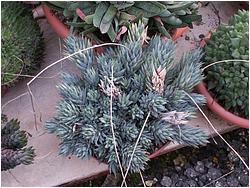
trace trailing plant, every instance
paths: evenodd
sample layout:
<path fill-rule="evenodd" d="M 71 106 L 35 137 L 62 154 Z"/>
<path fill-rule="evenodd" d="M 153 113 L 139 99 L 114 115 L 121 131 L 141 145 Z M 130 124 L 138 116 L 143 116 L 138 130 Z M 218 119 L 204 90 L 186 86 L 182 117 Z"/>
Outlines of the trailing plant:
<path fill-rule="evenodd" d="M 188 122 L 195 114 L 196 107 L 183 91 L 189 92 L 198 104 L 202 105 L 205 101 L 203 96 L 192 92 L 192 88 L 203 79 L 200 61 L 202 55 L 200 50 L 195 50 L 184 55 L 178 63 L 174 63 L 174 56 L 175 44 L 170 40 L 164 41 L 157 35 L 152 38 L 147 46 L 143 47 L 147 34 L 143 24 L 139 21 L 139 25 L 133 24 L 129 26 L 128 34 L 122 41 L 123 46 L 106 49 L 104 53 L 97 56 L 90 50 L 71 56 L 71 61 L 75 63 L 81 71 L 81 76 L 67 73 L 62 74 L 62 83 L 57 87 L 62 98 L 57 107 L 57 116 L 46 123 L 46 129 L 60 138 L 59 153 L 63 155 L 75 155 L 82 159 L 94 156 L 100 161 L 108 163 L 110 172 L 114 173 L 118 172 L 118 164 L 113 141 L 111 125 L 113 125 L 116 139 L 116 144 L 123 169 L 127 168 L 137 139 L 147 116 L 149 118 L 142 133 L 131 164 L 130 172 L 137 172 L 144 169 L 150 152 L 153 152 L 152 148 L 170 141 L 196 147 L 207 144 L 208 135 L 200 129 L 190 126 Z M 65 48 L 67 54 L 71 54 L 81 49 L 91 46 L 89 39 L 70 36 L 66 40 Z M 112 115 L 110 110 L 112 106 Z"/>
<path fill-rule="evenodd" d="M 2 116 L 2 123 L 6 124 L 5 125 L 1 130 L 1 171 L 12 169 L 21 164 L 27 165 L 32 164 L 32 163 L 34 159 L 35 155 L 33 147 L 26 147 L 27 143 L 27 136 L 26 132 L 22 130 L 21 132 L 20 127 L 20 122 L 16 119 L 11 119 L 10 121 L 6 122 L 7 121 L 6 116 Z M 4 122 L 3 120 L 4 118 L 5 120 Z"/>
<path fill-rule="evenodd" d="M 249 81 L 249 62 L 244 62 L 234 61 L 232 62 L 225 62 L 213 65 L 206 70 L 207 77 L 206 81 L 208 85 L 208 89 L 212 92 L 221 104 L 228 110 L 236 114 L 244 117 L 248 117 L 249 113 L 248 105 L 249 97 L 248 93 Z M 220 25 L 216 32 L 213 32 L 211 38 L 205 47 L 205 57 L 204 57 L 206 65 L 222 60 L 234 59 L 241 60 L 249 60 L 249 12 L 244 10 L 239 10 L 237 14 L 236 14 L 230 19 L 229 24 L 224 24 Z"/>
<path fill-rule="evenodd" d="M 32 16 L 32 12 L 26 9 L 24 5 L 20 2 L 1 2 L 1 24 L 2 28 L 1 39 L 1 78 L 2 84 L 12 85 L 18 78 L 18 74 L 30 74 L 38 68 L 43 52 L 43 44 L 42 35 L 39 26 L 33 18 Z"/>
<path fill-rule="evenodd" d="M 71 26 L 72 31 L 74 29 L 89 37 L 93 38 L 97 41 L 103 40 L 103 34 L 107 34 L 109 39 L 112 41 L 119 40 L 121 35 L 127 31 L 127 27 L 133 22 L 138 22 L 139 19 L 143 19 L 144 23 L 148 23 L 149 28 L 148 29 L 154 33 L 157 31 L 170 38 L 169 29 L 178 27 L 191 26 L 193 21 L 201 20 L 201 15 L 197 15 L 198 4 L 194 2 L 154 1 L 148 1 L 144 2 L 138 1 L 98 1 L 78 2 L 68 1 L 66 2 L 50 1 L 45 3 L 56 11 L 63 14 L 66 19 L 66 24 Z"/>

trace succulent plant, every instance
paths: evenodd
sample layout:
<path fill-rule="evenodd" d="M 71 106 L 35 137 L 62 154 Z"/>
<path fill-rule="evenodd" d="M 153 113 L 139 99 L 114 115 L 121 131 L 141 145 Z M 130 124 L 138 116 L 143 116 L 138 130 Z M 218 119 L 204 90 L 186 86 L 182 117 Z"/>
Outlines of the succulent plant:
<path fill-rule="evenodd" d="M 249 78 L 249 62 L 242 62 L 234 61 L 232 62 L 225 62 L 218 64 L 213 65 L 206 70 L 207 77 L 206 81 L 208 85 L 208 89 L 214 94 L 219 103 L 220 103 L 228 110 L 236 114 L 244 117 L 248 117 L 249 111 L 248 106 L 249 94 L 248 96 Z M 236 14 L 230 19 L 229 24 L 220 25 L 216 31 L 212 33 L 211 39 L 210 39 L 205 47 L 205 54 L 204 58 L 206 65 L 208 65 L 214 62 L 222 60 L 234 59 L 241 60 L 249 60 L 249 12 L 244 10 L 239 10 L 237 14 Z"/>
<path fill-rule="evenodd" d="M 155 1 L 145 1 L 147 2 L 139 1 L 94 1 L 74 2 L 70 1 L 66 2 L 50 1 L 46 2 L 51 8 L 63 14 L 66 18 L 66 24 L 70 26 L 72 32 L 74 27 L 76 30 L 89 37 L 94 39 L 98 42 L 104 39 L 103 34 L 107 34 L 111 41 L 119 40 L 121 35 L 127 31 L 127 27 L 133 22 L 138 22 L 139 19 L 143 19 L 144 23 L 148 23 L 149 27 L 148 29 L 154 33 L 157 31 L 170 38 L 169 29 L 172 28 L 188 26 L 192 25 L 193 21 L 201 20 L 201 15 L 197 15 L 198 4 L 194 2 L 187 2 L 161 1 L 163 2 Z"/>
<path fill-rule="evenodd" d="M 5 122 L 5 126 L 1 129 L 1 171 L 12 169 L 21 164 L 27 165 L 32 164 L 33 160 L 35 156 L 34 150 L 32 147 L 28 147 L 24 148 L 27 144 L 27 135 L 25 131 L 21 131 L 19 126 L 20 122 L 16 119 L 12 119 L 6 123 Z"/>
<path fill-rule="evenodd" d="M 112 95 L 112 122 L 114 129 L 119 156 L 124 169 L 128 168 L 129 161 L 138 136 L 146 118 L 148 118 L 132 160 L 130 172 L 137 172 L 144 169 L 147 161 L 149 152 L 153 152 L 152 147 L 171 141 L 195 147 L 206 144 L 208 140 L 207 134 L 200 129 L 189 125 L 188 120 L 194 116 L 196 105 L 191 101 L 184 91 L 188 92 L 198 104 L 205 104 L 204 96 L 192 92 L 192 88 L 203 79 L 200 61 L 202 55 L 199 49 L 186 54 L 182 58 L 179 63 L 174 63 L 174 53 L 175 45 L 171 40 L 163 41 L 160 36 L 154 36 L 146 47 L 142 47 L 146 36 L 146 29 L 140 21 L 139 24 L 130 24 L 127 36 L 122 41 L 123 46 L 107 48 L 103 54 L 95 56 L 92 50 L 82 52 L 71 57 L 71 61 L 75 63 L 81 71 L 81 75 L 63 73 L 62 82 L 58 87 L 59 93 L 62 99 L 57 106 L 57 116 L 48 121 L 45 126 L 49 133 L 53 133 L 60 138 L 59 153 L 63 155 L 75 155 L 81 159 L 94 156 L 99 160 L 108 163 L 110 172 L 115 173 L 119 170 L 114 148 L 111 126 L 110 100 Z M 71 54 L 92 45 L 88 39 L 69 36 L 65 44 L 66 54 Z"/>
<path fill-rule="evenodd" d="M 39 68 L 39 64 L 43 53 L 43 43 L 42 36 L 39 25 L 35 21 L 32 16 L 32 12 L 28 10 L 21 2 L 5 2 L 7 1 L 1 3 L 1 32 L 1 77 L 2 85 L 10 85 L 14 83 L 17 79 L 19 74 L 30 74 Z"/>

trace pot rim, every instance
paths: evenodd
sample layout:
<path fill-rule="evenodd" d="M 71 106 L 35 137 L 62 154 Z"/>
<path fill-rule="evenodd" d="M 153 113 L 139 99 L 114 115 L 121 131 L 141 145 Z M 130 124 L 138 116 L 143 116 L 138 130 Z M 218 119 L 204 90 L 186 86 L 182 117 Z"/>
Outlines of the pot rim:
<path fill-rule="evenodd" d="M 42 7 L 45 15 L 49 23 L 53 29 L 60 37 L 65 38 L 69 35 L 69 28 L 63 23 L 60 20 L 52 11 L 47 5 L 43 4 Z M 187 26 L 185 27 L 179 28 L 175 28 L 171 31 L 173 31 L 172 37 L 173 41 L 175 41 L 185 32 L 190 28 Z"/>
<path fill-rule="evenodd" d="M 208 106 L 210 110 L 216 114 L 224 120 L 228 122 L 243 128 L 249 128 L 249 119 L 243 118 L 232 113 L 227 110 L 219 104 L 216 102 L 216 98 L 213 98 L 209 92 L 206 87 L 206 83 L 204 81 L 200 81 L 200 83 L 195 87 L 197 91 L 201 94 L 205 96 L 207 102 L 207 106 Z M 210 31 L 207 35 L 207 37 L 200 42 L 200 47 L 203 48 L 206 44 L 206 40 L 209 40 L 211 36 L 212 33 Z"/>

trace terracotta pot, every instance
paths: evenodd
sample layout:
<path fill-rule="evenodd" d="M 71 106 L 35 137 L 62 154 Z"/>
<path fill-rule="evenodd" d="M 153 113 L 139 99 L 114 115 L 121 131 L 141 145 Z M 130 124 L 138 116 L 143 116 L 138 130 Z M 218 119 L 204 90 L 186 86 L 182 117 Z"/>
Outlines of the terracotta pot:
<path fill-rule="evenodd" d="M 48 21 L 52 28 L 60 37 L 65 38 L 69 35 L 69 28 L 60 21 L 57 16 L 53 14 L 52 10 L 46 5 L 43 5 L 43 7 L 44 13 Z M 171 31 L 172 35 L 172 38 L 174 41 L 178 39 L 182 34 L 188 30 L 188 27 L 183 27 L 185 28 L 178 28 L 174 29 Z M 150 159 L 160 155 L 161 153 L 164 149 L 169 143 L 168 143 L 163 146 L 150 155 L 149 156 Z M 103 48 L 96 49 L 97 53 L 101 53 L 103 52 Z M 163 38 L 163 40 L 166 40 L 166 38 Z M 95 44 L 95 40 L 93 43 Z"/>
<path fill-rule="evenodd" d="M 164 150 L 170 143 L 171 142 L 167 142 L 167 143 L 163 145 L 163 146 L 156 150 L 151 154 L 147 157 L 150 159 L 152 159 L 160 155 L 161 155 Z"/>
<path fill-rule="evenodd" d="M 46 5 L 43 5 L 43 7 L 44 13 L 47 19 L 49 24 L 50 24 L 52 28 L 60 37 L 65 38 L 69 35 L 69 28 L 60 21 L 57 16 L 53 14 L 52 10 Z M 184 27 L 182 28 L 178 28 L 174 29 L 170 32 L 174 33 L 172 34 L 172 38 L 174 41 L 178 39 L 182 34 L 188 30 L 188 27 Z"/>
<path fill-rule="evenodd" d="M 2 97 L 7 93 L 8 89 L 7 85 L 1 85 L 1 97 Z"/>
<path fill-rule="evenodd" d="M 39 18 L 45 17 L 44 16 L 44 11 L 42 6 L 41 5 L 37 7 L 32 10 L 33 16 L 34 19 Z"/>
<path fill-rule="evenodd" d="M 70 32 L 68 27 L 62 23 L 59 19 L 52 11 L 47 5 L 42 5 L 44 14 L 47 19 L 48 22 L 54 31 L 62 38 L 66 38 L 69 34 Z M 97 54 L 103 53 L 103 48 L 99 47 L 94 49 L 94 52 Z M 94 45 L 97 43 L 94 41 L 92 41 L 92 44 Z"/>
<path fill-rule="evenodd" d="M 65 38 L 69 35 L 69 28 L 60 21 L 57 16 L 53 14 L 52 10 L 46 5 L 43 5 L 43 10 L 48 22 L 52 28 L 60 37 Z"/>
<path fill-rule="evenodd" d="M 177 28 L 172 30 L 173 34 L 172 35 L 172 39 L 175 41 L 180 37 L 184 34 L 182 33 L 184 33 L 190 28 L 186 27 L 182 27 L 184 28 Z"/>
<path fill-rule="evenodd" d="M 226 110 L 220 105 L 215 101 L 217 100 L 213 98 L 208 91 L 204 82 L 202 80 L 196 87 L 197 91 L 201 94 L 205 96 L 207 104 L 207 105 L 211 111 L 212 111 L 216 114 L 223 119 L 228 122 L 244 128 L 248 128 L 249 126 L 249 120 L 235 115 L 232 113 Z"/>
<path fill-rule="evenodd" d="M 249 1 L 239 1 L 241 2 L 237 2 L 244 8 L 242 9 L 249 10 Z"/>
<path fill-rule="evenodd" d="M 235 125 L 239 126 L 243 128 L 249 128 L 249 120 L 244 118 L 242 118 L 228 111 L 223 107 L 216 102 L 216 99 L 213 98 L 208 91 L 206 87 L 206 84 L 202 81 L 196 86 L 196 90 L 201 94 L 204 95 L 206 99 L 207 105 L 211 111 L 212 111 L 224 120 Z M 205 39 L 204 41 L 203 39 L 200 44 L 200 47 L 204 47 L 206 43 Z M 209 33 L 206 38 L 207 39 L 211 37 L 211 33 Z"/>

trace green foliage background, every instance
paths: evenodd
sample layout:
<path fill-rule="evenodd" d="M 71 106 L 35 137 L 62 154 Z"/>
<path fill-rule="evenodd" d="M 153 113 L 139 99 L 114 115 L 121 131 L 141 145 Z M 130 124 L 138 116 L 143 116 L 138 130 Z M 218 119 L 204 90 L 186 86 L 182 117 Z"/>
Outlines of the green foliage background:
<path fill-rule="evenodd" d="M 41 32 L 39 26 L 32 16 L 32 12 L 29 10 L 20 2 L 3 1 L 1 4 L 1 78 L 2 84 L 12 85 L 19 77 L 15 75 L 9 75 L 12 74 L 31 74 L 38 69 L 41 61 L 44 46 Z M 10 74 L 2 74 L 4 73 L 10 73 Z"/>
<path fill-rule="evenodd" d="M 249 117 L 249 94 L 248 90 L 249 84 L 249 62 L 241 62 L 235 61 L 233 62 L 226 62 L 214 65 L 207 69 L 206 70 L 207 78 L 206 76 L 206 81 L 208 84 L 208 89 L 214 94 L 216 99 L 228 110 L 234 113 L 243 117 Z M 218 28 L 216 32 L 213 32 L 211 38 L 205 47 L 205 54 L 204 59 L 206 65 L 222 60 L 234 59 L 245 60 L 249 61 L 249 12 L 244 10 L 240 10 L 230 19 L 229 24 L 223 24 Z"/>

